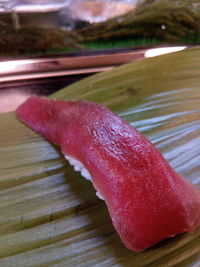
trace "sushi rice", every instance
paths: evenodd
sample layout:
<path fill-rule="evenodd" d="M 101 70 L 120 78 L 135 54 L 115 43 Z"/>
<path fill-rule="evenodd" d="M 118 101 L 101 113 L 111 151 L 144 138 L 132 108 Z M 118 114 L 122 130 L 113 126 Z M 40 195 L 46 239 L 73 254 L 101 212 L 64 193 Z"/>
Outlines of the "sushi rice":
<path fill-rule="evenodd" d="M 88 171 L 81 162 L 74 158 L 68 155 L 65 155 L 65 159 L 74 167 L 74 170 L 80 172 L 83 177 L 92 182 L 92 179 L 90 173 Z M 104 200 L 104 199 L 101 194 L 97 191 L 96 194 L 96 196 L 102 200 Z"/>

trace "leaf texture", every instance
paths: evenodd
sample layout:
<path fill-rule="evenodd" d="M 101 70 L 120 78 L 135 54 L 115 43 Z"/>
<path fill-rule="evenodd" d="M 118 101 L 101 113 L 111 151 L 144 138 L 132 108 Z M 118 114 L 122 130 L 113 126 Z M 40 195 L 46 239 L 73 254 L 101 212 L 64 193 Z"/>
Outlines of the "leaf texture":
<path fill-rule="evenodd" d="M 165 241 L 142 253 L 137 253 L 130 251 L 124 247 L 114 230 L 104 202 L 97 198 L 91 183 L 82 178 L 80 174 L 74 171 L 64 159 L 58 149 L 16 119 L 14 113 L 7 113 L 0 116 L 0 236 L 0 266 L 4 267 L 69 266 L 183 266 L 200 266 L 200 229 L 191 234 L 184 234 Z M 111 71 L 95 75 L 74 84 L 52 95 L 53 98 L 66 100 L 71 99 L 85 99 L 100 102 L 106 105 L 146 135 L 157 147 L 176 170 L 187 179 L 200 187 L 200 146 L 200 49 L 198 48 L 150 59 L 142 60 L 121 66 Z"/>

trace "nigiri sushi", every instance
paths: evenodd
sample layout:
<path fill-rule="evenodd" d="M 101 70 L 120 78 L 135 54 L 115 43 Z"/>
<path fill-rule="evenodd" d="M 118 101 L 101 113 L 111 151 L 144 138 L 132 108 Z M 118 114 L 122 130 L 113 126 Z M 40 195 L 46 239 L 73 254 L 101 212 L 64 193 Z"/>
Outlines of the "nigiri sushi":
<path fill-rule="evenodd" d="M 36 96 L 30 98 L 21 105 L 16 111 L 17 117 L 30 127 L 53 143 L 60 146 L 63 154 L 75 168 L 77 170 L 81 171 L 82 175 L 92 180 L 94 187 L 103 200 L 104 199 L 111 217 L 113 225 L 126 247 L 135 251 L 142 251 L 163 240 L 181 233 L 190 232 L 194 231 L 200 224 L 200 193 L 199 189 L 183 178 L 172 168 L 157 149 L 137 130 L 110 110 L 102 105 L 94 102 L 84 101 L 60 101 Z"/>

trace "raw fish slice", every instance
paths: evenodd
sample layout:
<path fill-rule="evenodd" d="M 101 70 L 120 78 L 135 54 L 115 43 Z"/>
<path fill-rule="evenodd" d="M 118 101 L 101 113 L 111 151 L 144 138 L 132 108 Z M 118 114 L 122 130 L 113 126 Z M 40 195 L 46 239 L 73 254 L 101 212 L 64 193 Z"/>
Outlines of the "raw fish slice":
<path fill-rule="evenodd" d="M 174 171 L 161 154 L 145 137 L 130 125 L 104 106 L 93 102 L 83 101 L 60 101 L 52 100 L 42 97 L 32 97 L 19 107 L 17 111 L 17 116 L 33 129 L 55 144 L 60 145 L 63 153 L 70 160 L 72 165 L 82 164 L 77 169 L 87 169 L 87 175 L 91 176 L 94 187 L 104 199 L 107 205 L 114 226 L 124 243 L 129 249 L 137 251 L 142 251 L 162 240 L 181 233 L 194 231 L 200 224 L 200 192 L 197 188 Z"/>

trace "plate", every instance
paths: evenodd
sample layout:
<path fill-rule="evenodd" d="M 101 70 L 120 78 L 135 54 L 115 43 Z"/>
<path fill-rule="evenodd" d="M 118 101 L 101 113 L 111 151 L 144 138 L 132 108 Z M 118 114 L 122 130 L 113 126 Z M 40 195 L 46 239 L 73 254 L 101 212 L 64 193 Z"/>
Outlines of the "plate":
<path fill-rule="evenodd" d="M 176 266 L 200 266 L 200 228 L 194 233 L 180 235 L 165 241 L 141 253 L 133 252 L 125 248 L 114 230 L 104 202 L 96 198 L 95 191 L 91 184 L 74 171 L 61 155 L 59 149 L 46 141 L 16 119 L 13 112 L 0 115 L 0 233 L 0 266 L 8 267 L 57 266 Z M 94 75 L 67 87 L 50 96 L 57 99 L 86 99 L 102 103 L 110 108 L 147 136 L 163 154 L 173 167 L 188 180 L 200 187 L 200 70 L 200 48 L 193 48 L 180 52 L 136 61 L 116 68 L 110 71 Z"/>

